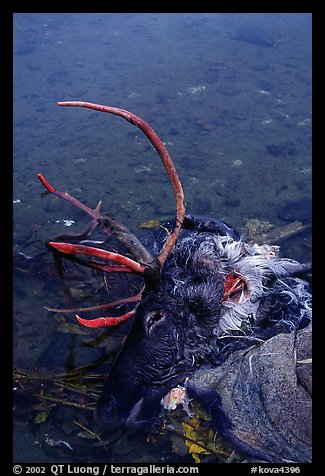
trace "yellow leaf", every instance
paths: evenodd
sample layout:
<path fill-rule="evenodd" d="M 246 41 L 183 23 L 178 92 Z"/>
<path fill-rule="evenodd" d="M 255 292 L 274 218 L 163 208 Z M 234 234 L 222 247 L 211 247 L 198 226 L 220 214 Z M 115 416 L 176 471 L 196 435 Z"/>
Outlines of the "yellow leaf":
<path fill-rule="evenodd" d="M 187 446 L 189 446 L 193 443 L 191 441 L 187 441 L 189 440 L 187 439 L 196 441 L 197 439 L 197 435 L 195 429 L 191 427 L 191 426 L 184 422 L 183 421 L 182 425 L 184 429 L 186 441 Z"/>
<path fill-rule="evenodd" d="M 195 453 L 198 454 L 204 453 L 202 454 L 210 454 L 207 450 L 200 446 L 194 443 L 190 445 L 189 452 L 191 454 Z"/>
<path fill-rule="evenodd" d="M 196 463 L 201 463 L 201 461 L 199 457 L 196 453 L 192 453 L 192 456 Z"/>
<path fill-rule="evenodd" d="M 156 219 L 152 219 L 144 222 L 139 225 L 138 224 L 138 228 L 155 228 L 159 227 L 160 223 L 160 221 Z"/>
<path fill-rule="evenodd" d="M 40 424 L 45 422 L 49 414 L 49 412 L 45 411 L 39 411 L 36 415 L 34 419 L 34 423 L 36 424 Z"/>

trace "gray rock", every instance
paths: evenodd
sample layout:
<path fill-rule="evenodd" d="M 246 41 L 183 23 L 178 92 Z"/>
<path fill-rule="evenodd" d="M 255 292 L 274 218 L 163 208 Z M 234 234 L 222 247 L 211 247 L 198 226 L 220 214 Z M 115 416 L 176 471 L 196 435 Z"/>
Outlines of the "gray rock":
<path fill-rule="evenodd" d="M 279 334 L 261 344 L 255 345 L 247 349 L 234 352 L 222 365 L 217 368 L 199 371 L 189 382 L 202 404 L 207 408 L 207 394 L 210 401 L 210 409 L 214 425 L 218 428 L 219 421 L 222 433 L 239 449 L 253 456 L 275 462 L 311 462 L 312 455 L 311 444 L 312 393 L 311 388 L 311 341 L 312 331 L 310 325 L 299 331 L 286 334 Z M 217 415 L 212 405 L 218 405 Z"/>

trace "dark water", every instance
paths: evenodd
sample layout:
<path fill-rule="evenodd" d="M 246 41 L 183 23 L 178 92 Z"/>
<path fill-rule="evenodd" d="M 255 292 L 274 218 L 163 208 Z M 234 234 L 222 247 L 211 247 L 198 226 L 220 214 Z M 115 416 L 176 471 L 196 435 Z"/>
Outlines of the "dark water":
<path fill-rule="evenodd" d="M 117 106 L 130 110 L 150 123 L 167 146 L 183 183 L 188 211 L 194 214 L 209 215 L 224 220 L 241 231 L 251 218 L 277 226 L 287 224 L 278 212 L 291 203 L 295 212 L 294 219 L 300 220 L 295 203 L 309 203 L 311 195 L 311 14 L 184 14 L 15 14 L 14 24 L 14 248 L 32 254 L 44 250 L 44 241 L 61 233 L 80 230 L 87 224 L 87 218 L 67 204 L 45 193 L 36 175 L 40 171 L 58 190 L 67 191 L 91 207 L 103 200 L 102 210 L 112 213 L 119 221 L 135 231 L 142 221 L 174 216 L 173 194 L 159 159 L 145 137 L 134 127 L 119 118 L 79 108 L 64 109 L 56 106 L 59 100 L 81 100 Z M 141 441 L 124 443 L 108 451 L 99 445 L 87 453 L 91 441 L 76 435 L 82 429 L 70 422 L 76 420 L 91 429 L 92 423 L 91 411 L 69 406 L 39 406 L 38 399 L 32 400 L 33 386 L 27 398 L 19 396 L 15 406 L 14 456 L 16 462 L 111 461 L 168 461 L 168 443 L 163 447 L 148 444 L 145 434 Z M 62 339 L 71 329 L 63 326 L 74 323 L 72 316 L 55 316 L 45 310 L 43 306 L 64 307 L 66 303 L 51 257 L 46 255 L 35 262 L 18 261 L 14 277 L 14 365 L 19 368 L 39 370 L 43 354 L 54 339 Z M 304 262 L 310 258 L 310 234 L 305 233 L 283 243 L 285 253 Z M 88 297 L 96 290 L 95 276 L 76 274 L 71 277 L 77 294 Z M 72 333 L 76 367 L 85 363 L 91 354 L 83 350 L 85 336 Z M 99 330 L 86 335 L 88 340 L 101 334 Z M 68 229 L 62 220 L 75 220 Z M 46 364 L 51 368 L 51 355 Z"/>

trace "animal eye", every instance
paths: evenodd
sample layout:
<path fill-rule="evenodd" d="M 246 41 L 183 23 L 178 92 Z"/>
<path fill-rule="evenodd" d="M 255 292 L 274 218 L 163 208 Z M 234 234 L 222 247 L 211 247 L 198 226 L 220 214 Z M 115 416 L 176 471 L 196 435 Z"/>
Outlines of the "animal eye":
<path fill-rule="evenodd" d="M 156 310 L 158 311 L 153 311 L 148 314 L 147 317 L 147 326 L 149 332 L 151 328 L 165 316 L 165 313 L 161 310 Z"/>

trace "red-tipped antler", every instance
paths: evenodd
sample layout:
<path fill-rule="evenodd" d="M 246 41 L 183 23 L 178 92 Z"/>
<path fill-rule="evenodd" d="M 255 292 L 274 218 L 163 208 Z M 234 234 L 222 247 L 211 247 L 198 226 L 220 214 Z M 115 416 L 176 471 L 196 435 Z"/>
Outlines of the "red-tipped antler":
<path fill-rule="evenodd" d="M 41 173 L 38 173 L 38 177 L 41 182 L 48 191 L 59 197 L 64 199 L 70 203 L 83 211 L 94 219 L 97 219 L 101 217 L 100 212 L 101 201 L 99 201 L 97 207 L 93 210 L 88 207 L 70 195 L 66 192 L 61 192 L 56 190 L 45 178 Z"/>
<path fill-rule="evenodd" d="M 103 232 L 109 236 L 113 233 L 120 242 L 124 244 L 139 261 L 138 262 L 119 254 L 96 248 L 74 244 L 49 242 L 49 246 L 65 254 L 78 254 L 96 257 L 118 263 L 120 266 L 89 262 L 91 267 L 108 272 L 133 272 L 144 274 L 149 279 L 157 279 L 157 262 L 161 269 L 169 254 L 176 242 L 185 216 L 184 193 L 176 170 L 166 148 L 148 123 L 137 116 L 126 110 L 114 107 L 78 101 L 69 101 L 65 102 L 58 102 L 58 106 L 75 106 L 87 108 L 120 116 L 140 129 L 148 138 L 157 151 L 169 176 L 174 192 L 176 200 L 176 222 L 173 232 L 168 236 L 160 253 L 156 260 L 152 258 L 150 254 L 134 235 L 108 215 L 101 216 L 100 211 L 101 200 L 94 211 L 77 200 L 66 192 L 57 191 L 45 178 L 41 173 L 38 177 L 46 189 L 57 196 L 66 200 L 92 217 L 92 223 L 80 236 L 88 237 L 99 224 Z M 135 309 L 119 317 L 102 317 L 89 321 L 76 316 L 77 320 L 82 324 L 89 327 L 100 327 L 110 325 L 116 325 L 132 317 L 135 313 Z M 143 290 L 136 296 L 119 301 L 128 302 L 141 300 Z M 99 308 L 109 307 L 115 304 L 111 304 L 94 307 Z"/>
<path fill-rule="evenodd" d="M 124 322 L 130 318 L 135 314 L 135 309 L 121 316 L 115 317 L 101 317 L 94 319 L 89 320 L 81 318 L 80 316 L 76 315 L 76 318 L 79 323 L 86 327 L 94 328 L 110 326 L 115 326 Z"/>
<path fill-rule="evenodd" d="M 104 266 L 100 268 L 106 271 L 115 271 L 134 272 L 144 274 L 145 268 L 141 265 L 135 261 L 122 255 L 105 250 L 93 247 L 82 245 L 66 243 L 50 242 L 48 244 L 53 248 L 63 253 L 70 254 L 79 254 L 87 256 L 94 256 L 105 260 L 110 261 L 116 262 L 124 266 L 121 267 L 109 266 Z"/>
<path fill-rule="evenodd" d="M 82 318 L 76 314 L 76 318 L 79 323 L 86 327 L 94 328 L 101 327 L 111 326 L 115 326 L 127 320 L 135 314 L 135 308 L 133 310 L 121 316 L 116 317 L 101 317 L 93 319 L 87 320 Z M 141 300 L 142 296 L 145 286 L 143 286 L 139 293 L 136 295 L 121 299 L 110 303 L 84 308 L 66 309 L 46 308 L 48 311 L 64 313 L 76 312 L 93 311 L 106 308 L 113 307 L 131 302 L 137 302 Z"/>

